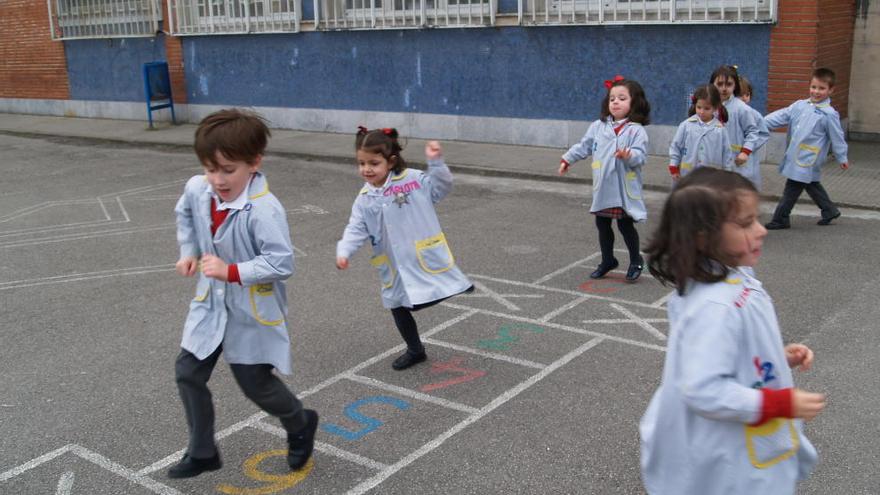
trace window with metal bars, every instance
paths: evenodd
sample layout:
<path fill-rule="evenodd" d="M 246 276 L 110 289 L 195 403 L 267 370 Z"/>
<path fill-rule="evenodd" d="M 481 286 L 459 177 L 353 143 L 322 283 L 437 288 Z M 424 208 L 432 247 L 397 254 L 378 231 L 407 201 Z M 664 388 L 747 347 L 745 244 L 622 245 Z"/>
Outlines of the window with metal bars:
<path fill-rule="evenodd" d="M 299 32 L 299 0 L 168 0 L 169 18 L 172 34 L 177 35 L 268 33 Z"/>
<path fill-rule="evenodd" d="M 50 26 L 52 38 L 58 40 L 101 38 L 144 37 L 154 36 L 160 28 L 161 12 L 158 0 L 48 0 Z"/>

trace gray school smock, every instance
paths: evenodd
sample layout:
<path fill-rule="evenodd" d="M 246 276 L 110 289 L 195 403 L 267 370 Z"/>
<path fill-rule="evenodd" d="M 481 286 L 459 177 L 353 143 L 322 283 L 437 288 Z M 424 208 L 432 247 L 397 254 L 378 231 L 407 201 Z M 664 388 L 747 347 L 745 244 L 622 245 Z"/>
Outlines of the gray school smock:
<path fill-rule="evenodd" d="M 732 270 L 727 280 L 712 284 L 692 283 L 683 297 L 676 293 L 668 302 L 669 336 L 662 380 L 640 422 L 642 478 L 648 493 L 654 495 L 794 494 L 796 482 L 809 474 L 817 461 L 817 451 L 804 435 L 802 420 L 775 417 L 759 426 L 749 426 L 761 417 L 762 395 L 758 388 L 784 389 L 794 387 L 772 301 L 759 281 L 749 275 L 751 270 Z"/>
<path fill-rule="evenodd" d="M 682 178 L 695 169 L 707 166 L 731 171 L 735 166 L 733 162 L 734 155 L 730 147 L 730 141 L 722 123 L 716 117 L 707 123 L 703 122 L 694 114 L 679 125 L 674 138 L 669 147 L 670 164 L 678 166 Z"/>
<path fill-rule="evenodd" d="M 211 187 L 204 176 L 195 176 L 188 181 L 175 209 L 177 220 L 177 237 L 181 257 L 214 254 L 228 264 L 237 263 L 241 284 L 229 283 L 207 277 L 199 271 L 196 289 L 184 327 L 181 347 L 203 360 L 222 343 L 225 360 L 232 364 L 272 364 L 280 373 L 291 374 L 290 342 L 286 325 L 287 305 L 285 280 L 294 273 L 293 252 L 285 210 L 275 196 L 269 192 L 264 174 L 256 173 L 246 188 L 247 200 L 240 210 L 230 209 L 227 217 L 212 237 L 210 207 L 212 196 Z"/>
<path fill-rule="evenodd" d="M 732 152 L 736 155 L 746 148 L 752 151 L 746 163 L 741 166 L 734 166 L 734 170 L 751 181 L 760 192 L 762 182 L 760 166 L 760 160 L 758 150 L 769 140 L 769 131 L 761 114 L 736 97 L 732 97 L 723 103 L 728 114 L 728 120 L 725 125 L 728 135 Z"/>
<path fill-rule="evenodd" d="M 641 169 L 645 162 L 648 137 L 643 127 L 639 124 L 626 121 L 619 134 L 614 133 L 615 124 L 610 117 L 604 121 L 599 119 L 592 123 L 579 143 L 575 144 L 561 157 L 571 164 L 591 156 L 593 160 L 591 164 L 593 187 L 593 196 L 590 211 L 597 212 L 607 208 L 622 207 L 637 223 L 646 220 L 647 214 L 642 195 L 642 186 Z M 614 156 L 616 151 L 627 147 L 631 152 L 631 157 L 627 160 L 619 159 Z"/>
<path fill-rule="evenodd" d="M 434 204 L 443 199 L 452 189 L 452 174 L 442 160 L 429 160 L 427 173 L 414 169 L 406 169 L 398 175 L 389 174 L 384 185 L 377 188 L 366 183 L 354 201 L 349 221 L 337 246 L 337 257 L 349 258 L 369 239 L 373 249 L 371 263 L 379 273 L 383 306 L 387 308 L 410 307 L 459 294 L 473 285 L 457 266 L 434 209 Z"/>
<path fill-rule="evenodd" d="M 779 172 L 789 179 L 804 183 L 819 182 L 821 178 L 821 168 L 826 159 L 830 148 L 840 163 L 848 163 L 848 148 L 841 125 L 838 112 L 830 105 L 830 98 L 818 103 L 813 103 L 808 99 L 800 100 L 785 108 L 773 112 L 765 117 L 765 122 L 770 129 L 788 126 L 787 147 L 782 161 L 779 166 Z"/>

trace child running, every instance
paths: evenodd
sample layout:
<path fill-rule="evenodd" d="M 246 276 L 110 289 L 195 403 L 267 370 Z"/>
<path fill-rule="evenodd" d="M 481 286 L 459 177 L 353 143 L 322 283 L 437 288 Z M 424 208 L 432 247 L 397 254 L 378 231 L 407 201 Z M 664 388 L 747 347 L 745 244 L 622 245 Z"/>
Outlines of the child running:
<path fill-rule="evenodd" d="M 804 435 L 802 419 L 813 419 L 825 406 L 825 396 L 794 388 L 791 368 L 810 369 L 814 353 L 801 343 L 784 346 L 771 298 L 760 282 L 750 275 L 760 257 L 762 244 L 767 232 L 758 220 L 758 194 L 752 183 L 735 173 L 704 167 L 683 178 L 666 200 L 659 226 L 646 249 L 649 271 L 661 282 L 677 288 L 668 303 L 669 339 L 661 383 L 640 423 L 642 476 L 648 493 L 665 495 L 794 494 L 796 482 L 809 474 L 817 459 L 817 452 Z"/>
<path fill-rule="evenodd" d="M 767 115 L 764 119 L 770 129 L 788 126 L 787 147 L 778 171 L 786 178 L 783 194 L 770 223 L 765 224 L 768 230 L 790 229 L 790 213 L 804 189 L 821 211 L 821 218 L 816 224 L 826 226 L 841 215 L 840 211 L 832 201 L 821 183 L 821 169 L 830 149 L 844 171 L 849 168 L 847 153 L 848 146 L 845 140 L 838 113 L 830 104 L 830 97 L 833 92 L 835 81 L 835 73 L 826 67 L 813 71 L 810 83 L 810 97 Z"/>
<path fill-rule="evenodd" d="M 712 84 L 697 87 L 692 96 L 692 104 L 689 110 L 689 118 L 680 124 L 669 149 L 670 160 L 669 171 L 675 181 L 684 176 L 696 168 L 708 166 L 730 170 L 733 166 L 733 155 L 727 133 L 723 125 L 727 119 L 727 114 L 718 91 Z"/>
<path fill-rule="evenodd" d="M 736 154 L 734 159 L 735 171 L 747 178 L 754 184 L 756 189 L 760 191 L 761 187 L 761 179 L 760 160 L 757 152 L 769 140 L 769 132 L 761 114 L 738 98 L 741 94 L 740 79 L 736 66 L 723 65 L 717 68 L 710 77 L 709 83 L 714 85 L 718 90 L 729 118 L 725 126 L 731 145 L 731 149 Z"/>
<path fill-rule="evenodd" d="M 175 269 L 179 274 L 190 277 L 198 274 L 198 281 L 183 331 L 182 348 L 175 365 L 177 383 L 190 432 L 189 445 L 183 458 L 167 472 L 170 478 L 188 478 L 222 467 L 214 436 L 214 409 L 207 383 L 222 351 L 243 393 L 266 412 L 279 418 L 287 434 L 289 448 L 286 462 L 294 470 L 304 467 L 312 453 L 319 414 L 306 408 L 272 371 L 291 374 L 291 357 L 287 323 L 286 279 L 292 275 L 294 267 L 293 251 L 284 208 L 268 188 L 268 181 L 261 171 L 262 159 L 270 132 L 258 115 L 230 108 L 203 118 L 196 131 L 194 148 L 206 174 L 191 177 L 175 209 L 180 257 Z"/>
<path fill-rule="evenodd" d="M 441 145 L 435 141 L 428 142 L 425 149 L 428 167 L 427 173 L 408 168 L 402 156 L 397 131 L 389 128 L 370 131 L 361 126 L 356 138 L 356 152 L 359 174 L 366 182 L 354 202 L 349 221 L 337 246 L 336 267 L 341 270 L 348 268 L 350 258 L 368 239 L 373 249 L 371 263 L 379 272 L 383 307 L 390 309 L 397 328 L 407 346 L 407 351 L 392 362 L 392 369 L 405 369 L 428 359 L 411 312 L 431 306 L 460 293 L 473 291 L 473 286 L 456 265 L 433 206 L 452 190 L 452 175 L 443 160 Z"/>
<path fill-rule="evenodd" d="M 595 215 L 602 258 L 600 264 L 589 276 L 594 279 L 601 278 L 620 265 L 613 252 L 614 238 L 611 221 L 617 218 L 617 225 L 629 252 L 629 265 L 626 275 L 627 282 L 636 282 L 643 269 L 643 259 L 639 250 L 639 235 L 633 223 L 646 220 L 647 215 L 642 193 L 641 169 L 645 162 L 648 137 L 643 126 L 649 124 L 650 106 L 639 83 L 618 75 L 612 80 L 605 81 L 607 91 L 600 109 L 600 119 L 593 122 L 580 142 L 571 147 L 561 158 L 558 174 L 565 175 L 572 163 L 592 156 L 593 197 L 590 212 Z"/>

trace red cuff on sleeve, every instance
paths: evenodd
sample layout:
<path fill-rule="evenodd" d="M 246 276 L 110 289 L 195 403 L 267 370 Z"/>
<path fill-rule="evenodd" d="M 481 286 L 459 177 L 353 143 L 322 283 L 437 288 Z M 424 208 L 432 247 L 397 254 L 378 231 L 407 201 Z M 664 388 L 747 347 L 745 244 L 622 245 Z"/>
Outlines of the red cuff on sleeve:
<path fill-rule="evenodd" d="M 227 280 L 228 282 L 241 284 L 241 282 L 237 264 L 228 264 Z"/>
<path fill-rule="evenodd" d="M 560 163 L 563 164 L 567 165 L 565 166 L 570 166 L 570 163 L 566 160 L 563 158 Z"/>
<path fill-rule="evenodd" d="M 680 175 L 680 170 L 679 166 L 673 165 L 670 164 L 668 167 L 669 173 L 674 176 L 679 175 Z"/>
<path fill-rule="evenodd" d="M 743 147 L 740 151 L 748 155 L 751 155 L 752 152 L 753 151 L 747 148 Z"/>
<path fill-rule="evenodd" d="M 789 418 L 793 418 L 792 395 L 792 388 L 778 389 L 761 388 L 762 398 L 761 417 L 757 422 L 752 424 L 752 426 L 758 426 L 774 418 L 780 417 Z"/>

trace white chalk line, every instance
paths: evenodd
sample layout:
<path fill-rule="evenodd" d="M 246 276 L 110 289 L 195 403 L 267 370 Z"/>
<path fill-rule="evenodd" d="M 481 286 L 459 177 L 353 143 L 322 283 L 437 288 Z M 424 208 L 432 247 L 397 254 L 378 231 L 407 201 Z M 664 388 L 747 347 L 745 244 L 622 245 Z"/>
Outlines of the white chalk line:
<path fill-rule="evenodd" d="M 391 384 L 372 378 L 360 375 L 351 374 L 344 377 L 344 378 L 355 382 L 367 385 L 424 402 L 439 405 L 445 408 L 471 414 L 477 411 L 477 408 L 420 392 L 410 389 Z"/>
<path fill-rule="evenodd" d="M 140 275 L 152 273 L 165 272 L 174 270 L 174 264 L 159 265 L 100 271 L 95 272 L 56 276 L 33 279 L 4 282 L 0 282 L 0 291 L 14 289 L 54 284 L 76 282 L 100 279 L 121 276 Z"/>
<path fill-rule="evenodd" d="M 642 318 L 620 305 L 612 303 L 610 306 L 627 317 L 631 319 L 631 321 L 648 332 L 648 333 L 662 341 L 668 340 L 666 336 L 656 328 Z"/>
<path fill-rule="evenodd" d="M 322 442 L 315 442 L 315 450 L 374 470 L 379 471 L 386 469 L 388 465 L 374 460 Z M 287 431 L 278 426 L 259 421 L 249 427 L 262 431 L 287 440 Z"/>
<path fill-rule="evenodd" d="M 532 284 L 538 285 L 548 281 L 557 276 L 562 274 L 587 262 L 601 255 L 601 252 L 596 252 L 582 259 L 568 265 L 551 273 L 537 279 Z"/>
<path fill-rule="evenodd" d="M 438 346 L 483 357 L 494 360 L 503 361 L 525 367 L 537 369 L 544 369 L 547 365 L 498 353 L 494 353 L 485 351 L 470 347 L 429 338 L 421 340 L 427 343 Z"/>

